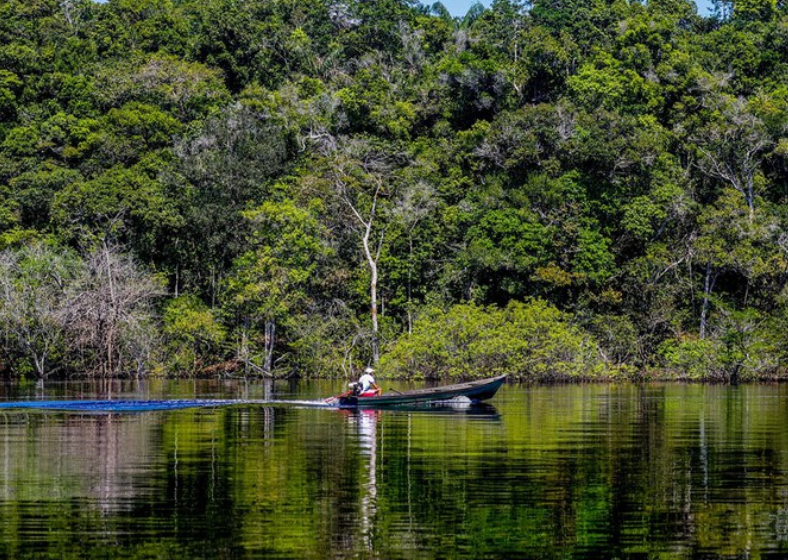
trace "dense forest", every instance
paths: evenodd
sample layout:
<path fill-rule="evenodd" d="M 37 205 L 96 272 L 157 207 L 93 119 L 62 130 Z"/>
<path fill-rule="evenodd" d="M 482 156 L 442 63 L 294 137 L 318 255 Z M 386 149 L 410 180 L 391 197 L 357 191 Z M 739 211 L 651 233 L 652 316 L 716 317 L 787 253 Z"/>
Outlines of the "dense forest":
<path fill-rule="evenodd" d="M 505 371 L 522 380 L 656 377 L 735 380 L 781 377 L 788 359 L 788 10 L 773 0 L 718 1 L 708 18 L 687 0 L 536 0 L 532 3 L 498 0 L 456 19 L 440 4 L 399 0 L 3 0 L 0 13 L 0 368 L 6 377 L 186 375 L 339 376 L 375 362 L 383 375 L 417 378 L 486 376 Z"/>

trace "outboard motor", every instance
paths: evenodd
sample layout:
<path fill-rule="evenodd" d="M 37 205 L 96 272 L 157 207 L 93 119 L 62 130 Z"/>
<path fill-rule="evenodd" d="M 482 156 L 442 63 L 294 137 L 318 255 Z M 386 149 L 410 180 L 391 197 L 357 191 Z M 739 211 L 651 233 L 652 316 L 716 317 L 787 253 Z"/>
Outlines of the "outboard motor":
<path fill-rule="evenodd" d="M 361 386 L 358 382 L 353 382 L 348 385 L 351 390 L 353 396 L 358 396 L 361 392 Z"/>

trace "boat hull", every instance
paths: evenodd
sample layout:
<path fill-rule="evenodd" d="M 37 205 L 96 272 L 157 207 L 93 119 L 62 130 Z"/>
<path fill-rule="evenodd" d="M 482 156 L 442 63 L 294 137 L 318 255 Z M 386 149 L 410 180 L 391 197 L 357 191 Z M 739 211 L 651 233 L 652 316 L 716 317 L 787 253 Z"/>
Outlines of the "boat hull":
<path fill-rule="evenodd" d="M 461 398 L 465 398 L 475 404 L 492 398 L 504 382 L 506 375 L 497 377 L 440 387 L 422 389 L 404 392 L 387 393 L 379 396 L 367 397 L 348 396 L 339 398 L 339 406 L 343 408 L 378 408 L 427 404 Z"/>

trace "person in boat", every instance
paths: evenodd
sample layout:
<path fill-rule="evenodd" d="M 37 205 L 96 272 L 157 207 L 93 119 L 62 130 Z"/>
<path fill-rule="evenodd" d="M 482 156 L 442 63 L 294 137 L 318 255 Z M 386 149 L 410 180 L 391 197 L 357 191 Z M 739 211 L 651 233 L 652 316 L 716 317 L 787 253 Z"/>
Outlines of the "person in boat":
<path fill-rule="evenodd" d="M 382 390 L 376 383 L 373 375 L 374 373 L 374 369 L 368 366 L 364 371 L 363 375 L 359 379 L 357 384 L 359 392 L 358 391 L 358 396 L 368 397 L 369 396 L 379 396 L 382 394 Z"/>
<path fill-rule="evenodd" d="M 353 382 L 349 383 L 347 391 L 335 397 L 330 397 L 324 401 L 330 403 L 335 403 L 341 399 L 347 397 L 355 396 L 368 397 L 378 396 L 382 395 L 382 389 L 376 383 L 373 375 L 375 370 L 368 366 L 357 382 Z"/>

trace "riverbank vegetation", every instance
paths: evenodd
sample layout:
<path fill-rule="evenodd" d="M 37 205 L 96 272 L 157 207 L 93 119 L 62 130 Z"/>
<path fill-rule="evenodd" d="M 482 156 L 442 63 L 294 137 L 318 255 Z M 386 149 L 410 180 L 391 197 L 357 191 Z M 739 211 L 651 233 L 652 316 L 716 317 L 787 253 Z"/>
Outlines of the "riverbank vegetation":
<path fill-rule="evenodd" d="M 521 379 L 601 378 L 643 376 L 728 380 L 782 377 L 788 362 L 788 79 L 788 10 L 772 1 L 717 1 L 714 13 L 702 15 L 686 0 L 562 2 L 498 0 L 453 19 L 439 3 L 428 7 L 404 0 L 273 0 L 262 2 L 167 0 L 6 0 L 0 9 L 0 368 L 7 377 L 150 375 L 348 375 L 379 361 L 381 374 L 412 377 L 484 376 L 505 371 Z"/>

